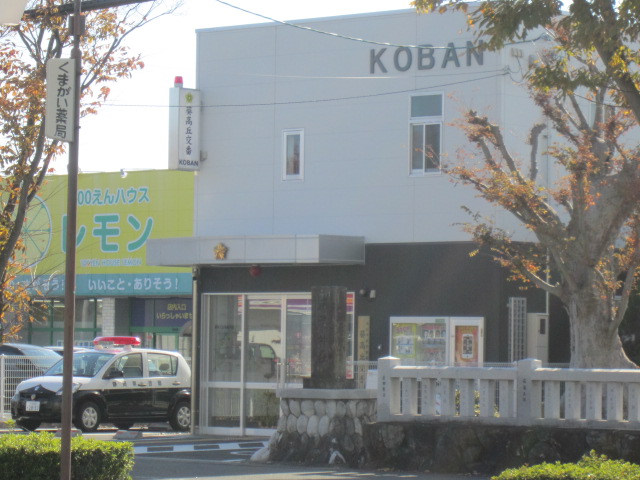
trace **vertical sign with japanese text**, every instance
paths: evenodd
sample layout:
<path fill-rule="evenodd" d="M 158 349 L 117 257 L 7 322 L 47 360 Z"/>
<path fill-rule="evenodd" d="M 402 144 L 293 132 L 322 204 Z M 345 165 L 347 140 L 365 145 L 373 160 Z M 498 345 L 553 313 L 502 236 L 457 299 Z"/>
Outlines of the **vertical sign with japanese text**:
<path fill-rule="evenodd" d="M 357 323 L 358 323 L 357 342 L 357 350 L 358 354 L 357 357 L 358 361 L 368 361 L 370 356 L 370 316 L 358 316 Z"/>
<path fill-rule="evenodd" d="M 73 142 L 75 126 L 74 122 L 75 108 L 75 61 L 71 59 L 64 59 L 54 58 L 47 61 L 46 76 L 46 104 L 45 133 L 47 137 L 66 142 Z"/>
<path fill-rule="evenodd" d="M 356 340 L 357 344 L 357 360 L 360 362 L 365 362 L 369 361 L 370 353 L 370 316 L 357 316 L 357 336 Z M 358 382 L 357 388 L 365 388 L 368 374 L 368 366 L 365 364 L 361 364 L 357 367 L 359 371 L 357 376 Z"/>
<path fill-rule="evenodd" d="M 170 92 L 169 145 L 169 169 L 195 171 L 199 170 L 200 164 L 200 120 L 201 98 L 200 91 L 193 89 L 187 89 L 180 87 L 173 87 Z"/>

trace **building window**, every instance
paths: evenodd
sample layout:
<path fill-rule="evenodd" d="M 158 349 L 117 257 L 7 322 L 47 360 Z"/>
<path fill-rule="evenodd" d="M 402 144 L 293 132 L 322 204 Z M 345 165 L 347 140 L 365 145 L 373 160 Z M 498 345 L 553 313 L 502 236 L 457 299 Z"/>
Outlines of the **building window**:
<path fill-rule="evenodd" d="M 45 346 L 49 345 L 62 346 L 64 337 L 64 302 L 56 299 L 34 300 L 31 309 L 34 321 L 30 322 L 25 332 L 28 336 L 25 340 L 32 344 Z M 93 339 L 101 334 L 102 326 L 102 299 L 94 298 L 77 298 L 75 310 L 74 345 L 79 346 L 93 346 Z"/>
<path fill-rule="evenodd" d="M 284 156 L 283 175 L 283 180 L 299 180 L 303 179 L 304 153 L 304 131 L 300 129 L 293 130 L 283 130 L 283 152 Z"/>
<path fill-rule="evenodd" d="M 430 94 L 428 95 L 416 95 L 411 97 L 410 142 L 411 147 L 410 162 L 410 174 L 415 175 L 423 175 L 427 173 L 440 173 L 440 167 L 442 126 L 443 98 L 442 94 Z"/>

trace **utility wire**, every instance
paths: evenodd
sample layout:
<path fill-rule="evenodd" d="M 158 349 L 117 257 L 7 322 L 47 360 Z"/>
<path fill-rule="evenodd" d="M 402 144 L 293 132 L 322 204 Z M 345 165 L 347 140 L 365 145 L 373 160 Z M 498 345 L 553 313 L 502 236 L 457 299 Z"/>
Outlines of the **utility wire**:
<path fill-rule="evenodd" d="M 509 69 L 505 68 L 493 74 L 481 77 L 433 85 L 427 87 L 385 92 L 354 96 L 292 101 L 256 103 L 236 104 L 222 104 L 202 105 L 201 108 L 227 108 L 288 105 L 320 103 L 362 99 L 407 93 L 429 89 L 446 87 L 454 85 L 463 84 L 508 75 L 511 73 Z M 157 105 L 121 104 L 104 103 L 103 106 L 116 107 L 134 107 L 138 108 L 142 107 L 151 108 L 180 108 L 179 106 Z"/>
<path fill-rule="evenodd" d="M 224 5 L 260 18 L 283 25 L 315 33 L 348 40 L 364 43 L 389 47 L 410 48 L 423 48 L 427 45 L 397 44 L 389 42 L 384 42 L 369 40 L 317 29 L 276 19 L 265 15 L 254 12 L 222 0 L 214 0 L 217 2 Z M 519 41 L 505 44 L 505 46 L 519 44 L 536 42 L 543 39 L 547 40 L 550 39 L 547 33 L 543 33 L 535 39 Z M 452 49 L 448 46 L 434 46 L 428 45 L 428 47 L 435 49 Z M 465 45 L 464 47 L 452 47 L 455 49 L 467 49 Z"/>
<path fill-rule="evenodd" d="M 227 104 L 205 105 L 201 108 L 245 107 L 266 106 L 292 105 L 299 104 L 319 103 L 332 102 L 347 100 L 352 100 L 377 97 L 408 93 L 423 90 L 428 87 L 417 88 L 387 92 L 383 92 L 371 94 L 343 97 L 338 97 L 321 99 L 263 103 L 235 104 Z M 510 74 L 506 69 L 500 73 L 487 76 L 435 85 L 430 85 L 428 89 L 439 88 L 489 79 Z"/>

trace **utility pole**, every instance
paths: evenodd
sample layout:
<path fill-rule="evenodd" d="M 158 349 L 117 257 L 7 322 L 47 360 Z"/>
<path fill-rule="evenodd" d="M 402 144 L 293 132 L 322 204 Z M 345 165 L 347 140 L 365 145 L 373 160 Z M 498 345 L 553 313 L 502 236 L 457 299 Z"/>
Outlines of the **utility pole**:
<path fill-rule="evenodd" d="M 69 143 L 67 215 L 65 278 L 65 306 L 63 344 L 63 376 L 61 418 L 61 463 L 60 476 L 61 480 L 71 480 L 72 473 L 71 458 L 71 429 L 73 409 L 73 355 L 75 318 L 76 262 L 77 199 L 78 181 L 80 119 L 81 77 L 82 66 L 80 46 L 81 38 L 84 33 L 84 19 L 81 15 L 82 5 L 80 0 L 74 0 L 74 13 L 70 20 L 70 27 L 73 38 L 73 46 L 70 57 L 75 64 L 74 86 L 75 106 L 73 114 L 74 120 L 73 124 L 74 132 L 73 141 Z"/>

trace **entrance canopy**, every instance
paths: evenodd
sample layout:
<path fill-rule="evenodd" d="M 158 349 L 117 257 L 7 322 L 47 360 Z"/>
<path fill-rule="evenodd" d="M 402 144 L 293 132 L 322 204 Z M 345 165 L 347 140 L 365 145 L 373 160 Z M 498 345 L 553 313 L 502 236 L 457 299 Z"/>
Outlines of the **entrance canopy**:
<path fill-rule="evenodd" d="M 224 266 L 254 264 L 280 264 L 284 265 L 297 264 L 364 264 L 365 250 L 364 236 L 314 235 L 275 235 L 273 236 L 221 236 L 151 239 L 147 241 L 147 265 L 168 266 Z"/>

